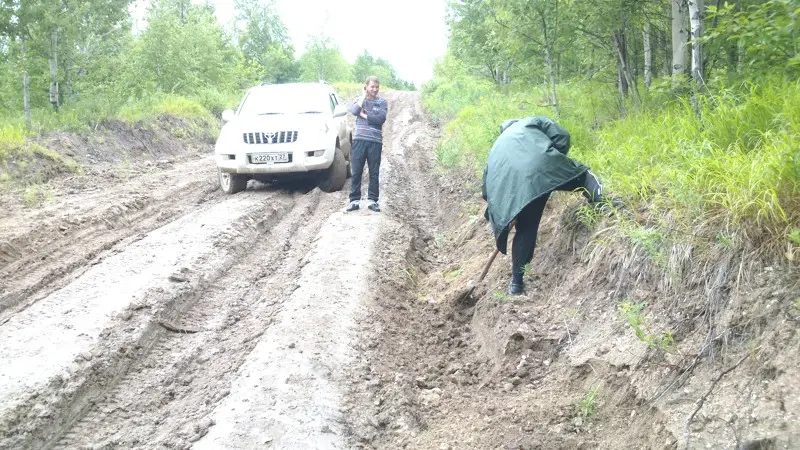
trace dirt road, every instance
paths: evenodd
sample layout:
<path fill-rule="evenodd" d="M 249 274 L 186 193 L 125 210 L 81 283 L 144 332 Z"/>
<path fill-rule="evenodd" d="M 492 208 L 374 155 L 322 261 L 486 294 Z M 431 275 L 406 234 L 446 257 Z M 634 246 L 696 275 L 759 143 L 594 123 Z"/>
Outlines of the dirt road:
<path fill-rule="evenodd" d="M 24 207 L 17 197 L 0 195 L 0 413 L 0 449 L 223 448 L 498 449 L 583 448 L 798 448 L 800 399 L 797 351 L 800 340 L 797 278 L 766 267 L 753 287 L 744 286 L 730 297 L 729 329 L 737 330 L 711 360 L 691 352 L 707 348 L 701 307 L 709 300 L 701 282 L 679 291 L 661 289 L 661 273 L 643 250 L 607 241 L 607 223 L 593 228 L 569 218 L 582 201 L 569 192 L 553 196 L 539 232 L 540 240 L 524 296 L 506 296 L 509 256 L 500 256 L 473 297 L 462 303 L 452 300 L 480 271 L 494 247 L 490 229 L 481 218 L 483 203 L 474 174 L 442 173 L 435 169 L 434 150 L 440 130 L 425 120 L 418 93 L 389 93 L 390 115 L 384 129 L 380 215 L 365 209 L 345 214 L 346 192 L 327 194 L 305 186 L 251 184 L 245 192 L 229 197 L 219 191 L 208 144 L 140 137 L 124 129 L 122 143 L 142 143 L 138 158 L 87 166 L 86 174 L 51 181 L 53 200 L 40 207 Z M 682 352 L 669 353 L 649 348 L 620 316 L 619 304 L 629 298 L 649 299 L 658 309 L 648 310 L 651 319 L 674 330 Z"/>
<path fill-rule="evenodd" d="M 270 444 L 277 449 L 312 442 L 327 448 L 348 448 L 344 404 L 349 366 L 358 355 L 356 324 L 369 317 L 365 300 L 375 291 L 374 276 L 385 254 L 407 250 L 411 233 L 394 232 L 427 221 L 411 198 L 424 199 L 425 179 L 409 185 L 408 158 L 430 158 L 431 151 L 416 151 L 433 142 L 420 119 L 419 98 L 411 94 L 391 94 L 393 112 L 386 126 L 382 178 L 382 214 L 363 210 L 345 215 L 346 193 L 324 194 L 317 189 L 251 184 L 247 192 L 228 197 L 218 191 L 211 155 L 200 155 L 121 180 L 98 180 L 92 188 L 62 189 L 54 201 L 40 209 L 15 209 L 0 222 L 0 355 L 0 448 L 168 447 L 249 448 Z"/>

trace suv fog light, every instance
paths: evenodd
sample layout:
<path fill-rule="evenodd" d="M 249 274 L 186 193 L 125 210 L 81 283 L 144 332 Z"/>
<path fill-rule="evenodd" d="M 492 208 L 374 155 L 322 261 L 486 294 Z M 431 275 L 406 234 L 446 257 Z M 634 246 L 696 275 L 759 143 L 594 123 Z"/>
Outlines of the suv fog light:
<path fill-rule="evenodd" d="M 319 157 L 324 155 L 325 151 L 326 150 L 316 150 L 318 151 L 307 152 L 307 155 L 310 157 Z"/>

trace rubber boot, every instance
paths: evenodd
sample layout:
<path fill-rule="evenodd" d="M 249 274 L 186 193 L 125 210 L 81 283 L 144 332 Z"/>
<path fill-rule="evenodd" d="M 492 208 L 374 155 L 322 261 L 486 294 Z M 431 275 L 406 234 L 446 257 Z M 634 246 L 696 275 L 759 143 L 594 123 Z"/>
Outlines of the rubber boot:
<path fill-rule="evenodd" d="M 524 284 L 522 275 L 513 274 L 509 287 L 508 293 L 511 295 L 519 295 L 523 294 L 524 290 Z"/>

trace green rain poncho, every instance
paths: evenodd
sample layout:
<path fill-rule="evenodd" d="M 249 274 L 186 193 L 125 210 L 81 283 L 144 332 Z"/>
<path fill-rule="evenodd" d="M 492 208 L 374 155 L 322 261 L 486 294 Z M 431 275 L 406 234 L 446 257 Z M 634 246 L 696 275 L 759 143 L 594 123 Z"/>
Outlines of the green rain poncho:
<path fill-rule="evenodd" d="M 510 223 L 527 205 L 541 196 L 574 179 L 586 172 L 588 168 L 566 156 L 570 147 L 570 136 L 567 131 L 548 118 L 539 116 L 516 120 L 508 120 L 501 125 L 501 133 L 490 151 L 483 179 L 483 195 L 488 203 L 485 215 L 492 225 L 497 247 L 504 255 L 507 250 L 507 240 Z"/>

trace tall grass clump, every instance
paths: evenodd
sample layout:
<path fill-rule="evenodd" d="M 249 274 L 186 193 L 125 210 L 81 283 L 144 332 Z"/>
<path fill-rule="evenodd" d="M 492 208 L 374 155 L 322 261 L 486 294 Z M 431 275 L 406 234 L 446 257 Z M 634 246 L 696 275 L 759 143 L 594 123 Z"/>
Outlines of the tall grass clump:
<path fill-rule="evenodd" d="M 668 225 L 652 220 L 650 225 L 667 226 L 672 234 L 708 227 L 709 235 L 715 237 L 720 230 L 735 230 L 740 242 L 756 243 L 771 239 L 785 239 L 788 232 L 800 226 L 800 83 L 778 79 L 755 84 L 744 84 L 730 88 L 717 86 L 692 100 L 678 92 L 671 92 L 663 86 L 654 88 L 639 105 L 624 105 L 615 93 L 588 82 L 559 85 L 560 116 L 556 117 L 542 88 L 487 87 L 475 80 L 464 85 L 441 80 L 425 86 L 423 101 L 429 111 L 449 120 L 436 150 L 439 166 L 446 168 L 468 168 L 479 177 L 498 132 L 498 125 L 507 119 L 538 115 L 549 116 L 570 131 L 572 144 L 570 156 L 590 167 L 599 174 L 610 193 L 626 199 L 631 206 L 650 211 L 649 218 L 669 216 Z"/>
<path fill-rule="evenodd" d="M 6 167 L 6 161 L 21 150 L 24 145 L 27 134 L 23 121 L 15 121 L 8 119 L 0 119 L 0 168 Z"/>
<path fill-rule="evenodd" d="M 214 117 L 201 103 L 195 100 L 172 94 L 158 94 L 149 98 L 134 102 L 128 103 L 121 108 L 118 114 L 118 118 L 130 124 L 140 122 L 147 119 L 168 116 L 183 119 L 205 121 L 213 121 Z"/>
<path fill-rule="evenodd" d="M 482 169 L 494 141 L 499 134 L 499 126 L 502 120 L 497 120 L 502 117 L 511 118 L 529 115 L 532 108 L 529 104 L 522 102 L 519 96 L 496 93 L 490 93 L 477 100 L 477 104 L 464 107 L 451 122 L 446 125 L 443 137 L 436 149 L 437 162 L 444 167 L 461 167 L 477 171 Z"/>
<path fill-rule="evenodd" d="M 798 174 L 798 133 L 800 118 L 796 111 L 800 98 L 800 85 L 784 82 L 764 88 L 749 87 L 745 90 L 727 91 L 701 98 L 695 106 L 684 100 L 664 107 L 659 113 L 635 114 L 608 124 L 597 132 L 593 148 L 576 141 L 575 156 L 602 174 L 611 190 L 636 202 L 642 202 L 681 215 L 685 224 L 717 223 L 725 227 L 744 227 L 745 231 L 767 231 L 774 236 L 782 235 L 790 225 L 798 223 L 800 207 L 800 178 Z"/>
<path fill-rule="evenodd" d="M 446 99 L 454 98 L 466 105 L 457 110 L 445 127 L 443 137 L 436 150 L 438 162 L 445 167 L 461 167 L 478 171 L 485 165 L 488 153 L 499 133 L 499 125 L 506 120 L 537 115 L 550 117 L 570 131 L 572 142 L 594 143 L 596 138 L 592 129 L 612 119 L 619 110 L 613 92 L 608 92 L 595 83 L 577 83 L 560 87 L 558 94 L 562 105 L 560 117 L 555 117 L 544 87 L 527 87 L 521 88 L 507 87 L 503 90 L 487 87 L 483 82 L 462 77 L 462 82 L 474 87 L 464 89 L 462 84 L 440 83 L 426 86 L 426 90 L 437 88 L 431 93 L 425 94 L 423 101 L 429 111 L 447 117 L 457 106 L 447 103 Z"/>
<path fill-rule="evenodd" d="M 439 123 L 445 123 L 456 117 L 464 109 L 478 104 L 484 97 L 497 95 L 494 85 L 490 82 L 463 75 L 451 77 L 444 76 L 436 77 L 422 87 L 423 105 L 433 120 Z"/>

